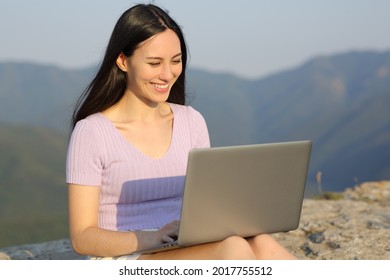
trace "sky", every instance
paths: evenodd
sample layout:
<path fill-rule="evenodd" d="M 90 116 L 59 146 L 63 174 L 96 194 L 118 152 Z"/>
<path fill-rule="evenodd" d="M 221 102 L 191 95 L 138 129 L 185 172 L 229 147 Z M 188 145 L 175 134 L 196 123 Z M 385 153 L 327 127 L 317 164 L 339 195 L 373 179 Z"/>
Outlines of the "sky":
<path fill-rule="evenodd" d="M 296 67 L 314 57 L 352 51 L 363 51 L 367 50 L 382 51 L 390 50 L 390 0 L 242 0 L 238 1 L 224 0 L 157 0 L 153 1 L 97 0 L 2 0 L 0 11 L 0 62 L 9 61 L 23 61 L 54 65 L 68 69 L 77 69 L 98 64 L 101 60 L 113 28 L 120 15 L 133 4 L 153 2 L 167 10 L 183 29 L 190 53 L 189 67 L 218 72 L 230 73 L 240 77 L 251 79 L 259 78 Z"/>

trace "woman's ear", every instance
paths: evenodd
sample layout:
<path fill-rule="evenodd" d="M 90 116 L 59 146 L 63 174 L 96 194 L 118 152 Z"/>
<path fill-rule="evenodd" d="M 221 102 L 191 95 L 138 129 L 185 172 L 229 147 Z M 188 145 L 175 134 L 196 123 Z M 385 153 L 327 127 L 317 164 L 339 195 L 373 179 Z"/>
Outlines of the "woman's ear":
<path fill-rule="evenodd" d="M 117 66 L 124 72 L 127 72 L 127 58 L 122 52 L 118 57 L 116 61 Z"/>

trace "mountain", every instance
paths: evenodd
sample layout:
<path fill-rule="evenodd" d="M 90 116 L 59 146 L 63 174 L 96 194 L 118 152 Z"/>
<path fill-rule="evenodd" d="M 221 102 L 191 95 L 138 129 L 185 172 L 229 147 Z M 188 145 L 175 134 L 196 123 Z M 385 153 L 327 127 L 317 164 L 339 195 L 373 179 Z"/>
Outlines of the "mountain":
<path fill-rule="evenodd" d="M 313 149 L 308 179 L 310 192 L 316 191 L 316 173 L 322 171 L 322 185 L 325 190 L 340 190 L 360 182 L 390 178 L 390 52 L 351 52 L 330 56 L 324 56 L 313 59 L 294 69 L 254 81 L 244 81 L 228 75 L 209 75 L 203 72 L 192 73 L 193 85 L 202 96 L 196 96 L 195 104 L 204 114 L 208 122 L 211 136 L 214 144 L 223 145 L 242 143 L 258 143 L 309 139 L 313 141 Z"/>
<path fill-rule="evenodd" d="M 189 69 L 187 85 L 189 103 L 203 114 L 208 124 L 212 145 L 219 146 L 309 139 L 313 141 L 313 149 L 308 178 L 307 196 L 317 192 L 316 175 L 318 171 L 322 172 L 322 187 L 324 191 L 340 191 L 359 182 L 385 180 L 390 178 L 390 52 L 373 52 L 352 52 L 314 58 L 295 68 L 256 80 L 247 80 L 225 73 L 211 73 L 197 69 Z M 0 62 L 0 241 L 15 239 L 14 243 L 28 243 L 47 240 L 49 235 L 55 238 L 67 237 L 66 212 L 65 159 L 69 130 L 69 121 L 75 101 L 87 85 L 97 67 L 75 70 L 66 70 L 54 66 L 25 63 Z M 17 231 L 23 236 L 10 236 Z M 5 228 L 13 230 L 5 232 Z"/>
<path fill-rule="evenodd" d="M 63 131 L 69 128 L 69 121 L 75 100 L 86 86 L 93 74 L 94 68 L 89 68 L 78 70 L 65 70 L 54 66 L 33 64 L 29 63 L 15 63 L 9 62 L 0 64 L 0 121 L 4 123 L 27 124 L 48 127 Z"/>
<path fill-rule="evenodd" d="M 65 181 L 64 161 L 68 139 L 62 134 L 52 129 L 45 128 L 28 125 L 12 125 L 0 123 L 0 211 L 0 246 L 32 242 L 41 242 L 56 238 L 63 238 L 67 236 L 67 191 Z"/>
<path fill-rule="evenodd" d="M 327 188 L 332 188 L 338 190 L 353 185 L 355 181 L 364 181 L 389 178 L 390 172 L 390 52 L 383 53 L 363 52 L 353 52 L 346 54 L 316 58 L 296 69 L 279 74 L 257 82 L 251 87 L 259 90 L 253 95 L 252 100 L 254 104 L 265 104 L 257 109 L 255 118 L 260 121 L 258 127 L 264 127 L 266 134 L 262 134 L 260 130 L 256 130 L 256 141 L 278 141 L 307 138 L 314 141 L 310 179 L 320 170 L 323 174 L 323 180 Z"/>

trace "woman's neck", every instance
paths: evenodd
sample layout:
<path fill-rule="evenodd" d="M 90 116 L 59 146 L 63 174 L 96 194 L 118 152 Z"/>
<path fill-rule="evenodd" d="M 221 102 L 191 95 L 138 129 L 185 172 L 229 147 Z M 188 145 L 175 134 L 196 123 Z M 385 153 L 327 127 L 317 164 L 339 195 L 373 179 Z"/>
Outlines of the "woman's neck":
<path fill-rule="evenodd" d="M 106 110 L 101 112 L 112 121 L 117 122 L 124 123 L 136 121 L 149 122 L 154 122 L 160 120 L 168 115 L 172 113 L 170 107 L 166 102 L 162 103 L 158 103 L 146 102 L 141 100 L 134 96 L 129 94 L 125 94 L 120 101 L 115 104 Z"/>

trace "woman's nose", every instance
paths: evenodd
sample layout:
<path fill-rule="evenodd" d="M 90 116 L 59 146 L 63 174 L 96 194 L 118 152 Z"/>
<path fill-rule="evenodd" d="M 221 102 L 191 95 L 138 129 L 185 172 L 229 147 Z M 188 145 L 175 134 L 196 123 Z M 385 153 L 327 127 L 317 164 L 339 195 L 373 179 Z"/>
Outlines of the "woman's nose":
<path fill-rule="evenodd" d="M 172 79 L 175 75 L 171 65 L 167 64 L 168 65 L 163 65 L 163 68 L 162 66 L 161 71 L 159 77 L 161 80 L 168 81 Z"/>

